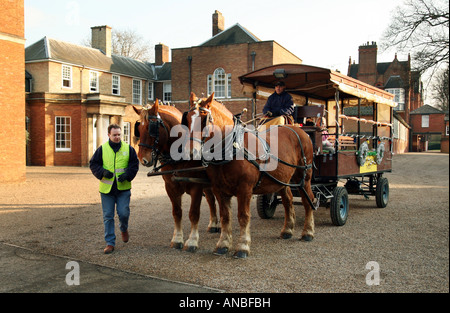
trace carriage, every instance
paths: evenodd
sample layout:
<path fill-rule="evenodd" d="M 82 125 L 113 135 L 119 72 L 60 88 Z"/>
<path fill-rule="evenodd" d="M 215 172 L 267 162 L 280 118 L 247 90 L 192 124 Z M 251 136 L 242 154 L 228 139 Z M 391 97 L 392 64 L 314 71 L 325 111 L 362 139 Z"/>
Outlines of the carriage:
<path fill-rule="evenodd" d="M 255 116 L 257 99 L 264 99 L 272 93 L 274 84 L 282 79 L 297 105 L 293 121 L 301 127 L 289 125 L 255 128 L 248 127 L 249 122 L 241 122 L 242 114 L 234 115 L 221 103 L 214 99 L 214 92 L 207 98 L 198 98 L 192 92 L 189 100 L 190 108 L 184 115 L 174 107 L 159 105 L 157 100 L 152 107 L 134 108 L 141 120 L 136 125 L 135 134 L 140 134 L 138 156 L 142 164 L 155 167 L 147 176 L 163 175 L 171 202 L 175 225 L 171 246 L 178 249 L 185 247 L 189 251 L 196 251 L 198 247 L 198 225 L 202 193 L 210 194 L 207 198 L 210 209 L 210 224 L 207 229 L 215 229 L 218 225 L 214 196 L 219 204 L 221 233 L 213 254 L 222 255 L 228 253 L 232 246 L 232 230 L 230 221 L 231 197 L 236 196 L 240 233 L 234 256 L 238 258 L 246 258 L 250 251 L 250 202 L 253 194 L 258 195 L 257 206 L 259 215 L 263 218 L 272 218 L 280 197 L 285 209 L 285 218 L 280 237 L 284 239 L 292 238 L 295 226 L 295 212 L 293 208 L 293 196 L 300 196 L 305 210 L 304 225 L 300 240 L 308 242 L 314 239 L 314 210 L 321 206 L 329 206 L 333 225 L 343 225 L 347 222 L 349 203 L 348 194 L 375 196 L 377 207 L 386 207 L 389 196 L 389 184 L 383 174 L 391 171 L 393 138 L 393 95 L 339 73 L 323 68 L 294 64 L 281 64 L 251 72 L 240 77 L 244 93 L 253 95 L 252 112 Z M 187 192 L 191 197 L 189 216 L 191 223 L 191 232 L 188 240 L 184 243 L 181 225 L 181 195 Z M 268 135 L 261 139 L 263 133 Z"/>
<path fill-rule="evenodd" d="M 348 195 L 375 196 L 377 207 L 382 208 L 387 206 L 389 198 L 389 182 L 382 174 L 392 171 L 393 131 L 393 109 L 396 105 L 394 95 L 335 71 L 313 66 L 294 64 L 281 64 L 260 69 L 244 75 L 239 78 L 245 94 L 252 95 L 252 110 L 255 117 L 257 99 L 264 100 L 273 92 L 275 83 L 281 80 L 286 83 L 286 91 L 292 95 L 295 104 L 294 121 L 310 136 L 314 149 L 313 175 L 311 184 L 315 199 L 314 210 L 321 206 L 329 207 L 332 223 L 337 226 L 346 224 L 349 208 L 349 200 Z M 257 210 L 260 217 L 264 219 L 272 217 L 280 200 L 276 194 L 257 195 Z M 298 197 L 300 192 L 296 189 L 292 189 L 294 196 Z"/>

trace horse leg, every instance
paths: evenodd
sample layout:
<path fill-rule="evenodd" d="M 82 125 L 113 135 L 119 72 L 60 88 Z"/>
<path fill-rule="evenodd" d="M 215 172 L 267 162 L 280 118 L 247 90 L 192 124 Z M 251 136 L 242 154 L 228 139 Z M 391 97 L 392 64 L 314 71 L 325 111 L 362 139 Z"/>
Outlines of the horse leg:
<path fill-rule="evenodd" d="M 252 194 L 244 191 L 243 193 L 237 196 L 238 202 L 238 219 L 240 226 L 240 235 L 239 240 L 236 251 L 234 255 L 235 258 L 245 258 L 249 255 L 250 249 L 251 238 L 250 229 L 250 202 Z"/>
<path fill-rule="evenodd" d="M 220 215 L 221 223 L 221 234 L 218 242 L 215 249 L 214 254 L 219 255 L 223 255 L 227 253 L 231 247 L 232 243 L 232 231 L 230 215 L 231 207 L 231 198 L 232 197 L 216 193 L 215 194 L 219 204 Z"/>
<path fill-rule="evenodd" d="M 302 191 L 301 190 L 302 198 L 302 203 L 305 209 L 305 217 L 304 228 L 302 232 L 302 235 L 301 240 L 305 241 L 309 241 L 313 240 L 314 234 L 314 217 L 312 208 Z M 305 189 L 308 195 L 313 202 L 314 199 L 314 195 L 311 188 L 311 182 L 312 181 L 309 180 L 305 181 Z"/>
<path fill-rule="evenodd" d="M 206 188 L 202 191 L 204 191 L 206 199 L 210 209 L 210 220 L 208 225 L 208 229 L 207 229 L 209 233 L 218 233 L 220 232 L 220 228 L 219 221 L 217 216 L 215 198 L 213 193 L 211 189 L 210 188 Z"/>
<path fill-rule="evenodd" d="M 185 242 L 186 250 L 190 252 L 194 252 L 198 249 L 198 245 L 199 235 L 198 226 L 200 214 L 200 208 L 202 197 L 202 187 L 198 186 L 190 188 L 191 204 L 189 213 L 189 217 L 191 224 L 191 231 L 188 240 Z"/>
<path fill-rule="evenodd" d="M 182 218 L 182 212 L 181 201 L 182 193 L 177 192 L 172 189 L 174 188 L 166 188 L 167 192 L 172 203 L 172 213 L 174 220 L 174 231 L 173 236 L 171 242 L 171 247 L 177 249 L 182 249 L 184 240 L 183 241 Z"/>
<path fill-rule="evenodd" d="M 292 237 L 295 225 L 295 221 L 296 217 L 295 215 L 295 211 L 293 207 L 293 196 L 290 187 L 286 187 L 279 191 L 285 211 L 285 220 L 283 228 L 282 228 L 280 237 L 283 239 L 289 239 Z"/>

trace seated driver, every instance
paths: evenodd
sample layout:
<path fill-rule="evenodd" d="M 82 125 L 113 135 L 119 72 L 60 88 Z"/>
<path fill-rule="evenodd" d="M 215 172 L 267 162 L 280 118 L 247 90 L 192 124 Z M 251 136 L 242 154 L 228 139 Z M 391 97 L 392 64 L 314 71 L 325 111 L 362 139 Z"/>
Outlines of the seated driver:
<path fill-rule="evenodd" d="M 278 117 L 286 116 L 292 120 L 292 115 L 294 112 L 294 103 L 291 95 L 285 91 L 286 87 L 285 82 L 280 81 L 275 84 L 275 91 L 268 99 L 263 109 L 263 114 L 270 118 L 274 118 L 264 124 L 270 125 L 277 124 L 284 124 L 284 118 L 274 119 Z"/>

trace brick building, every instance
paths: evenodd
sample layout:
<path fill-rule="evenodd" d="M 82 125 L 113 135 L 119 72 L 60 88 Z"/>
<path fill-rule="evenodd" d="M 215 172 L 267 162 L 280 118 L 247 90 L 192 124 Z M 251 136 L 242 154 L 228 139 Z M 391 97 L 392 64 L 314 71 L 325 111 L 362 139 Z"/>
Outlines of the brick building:
<path fill-rule="evenodd" d="M 411 116 L 411 125 L 413 130 L 412 137 L 412 151 L 418 152 L 432 150 L 441 150 L 443 147 L 443 152 L 448 152 L 448 114 L 447 117 L 447 122 L 445 122 L 445 112 L 442 111 L 429 105 L 425 105 L 409 113 Z M 444 139 L 444 147 L 441 146 L 442 139 Z M 447 142 L 447 146 L 445 146 L 445 137 Z"/>
<path fill-rule="evenodd" d="M 77 45 L 45 37 L 26 48 L 25 61 L 28 88 L 26 113 L 28 120 L 27 124 L 30 135 L 28 161 L 29 165 L 73 165 L 78 166 L 87 165 L 91 156 L 97 147 L 107 140 L 107 128 L 110 123 L 117 123 L 122 126 L 124 141 L 131 143 L 133 126 L 137 117 L 131 105 L 143 105 L 157 98 L 171 101 L 170 82 L 171 65 L 168 59 L 168 48 L 161 43 L 155 47 L 156 63 L 149 63 L 111 54 L 111 27 L 107 26 L 92 27 L 92 48 Z"/>
<path fill-rule="evenodd" d="M 239 113 L 244 108 L 248 109 L 248 119 L 251 115 L 251 99 L 243 96 L 242 89 L 238 77 L 253 70 L 281 63 L 292 63 L 301 64 L 302 60 L 273 40 L 263 41 L 239 24 L 234 25 L 225 30 L 225 19 L 219 11 L 215 11 L 212 20 L 212 37 L 200 45 L 184 48 L 172 49 L 172 83 L 173 101 L 180 110 L 187 109 L 189 96 L 191 91 L 199 95 L 209 95 L 215 92 L 215 98 L 224 103 L 232 113 Z M 262 107 L 257 106 L 257 113 L 262 112 Z"/>
<path fill-rule="evenodd" d="M 187 110 L 191 90 L 200 96 L 215 93 L 216 98 L 226 104 L 232 112 L 239 112 L 245 107 L 249 109 L 248 119 L 251 115 L 252 100 L 242 94 L 242 88 L 237 77 L 252 70 L 279 63 L 299 63 L 303 61 L 274 41 L 262 41 L 242 26 L 237 24 L 225 30 L 223 15 L 217 11 L 213 14 L 213 36 L 201 45 L 187 48 L 172 49 L 172 63 L 169 59 L 169 47 L 159 44 L 155 46 L 155 64 L 111 54 L 111 27 L 107 26 L 92 27 L 92 48 L 77 45 L 45 37 L 26 48 L 25 58 L 27 94 L 27 103 L 26 112 L 30 137 L 28 148 L 28 164 L 45 166 L 60 165 L 83 166 L 87 164 L 95 149 L 107 139 L 107 126 L 113 122 L 121 124 L 124 135 L 124 140 L 132 144 L 134 126 L 137 116 L 131 106 L 152 103 L 155 98 L 171 102 L 182 111 Z"/>
<path fill-rule="evenodd" d="M 396 53 L 393 62 L 377 62 L 377 56 L 378 48 L 376 42 L 367 43 L 359 47 L 359 63 L 352 62 L 351 57 L 349 60 L 348 71 L 347 75 L 389 92 L 395 95 L 395 100 L 398 104 L 394 111 L 394 135 L 398 144 L 397 152 L 404 152 L 411 151 L 412 147 L 411 142 L 411 131 L 410 113 L 423 105 L 423 85 L 421 81 L 420 73 L 411 69 L 411 59 L 409 55 L 407 61 L 399 61 Z"/>
<path fill-rule="evenodd" d="M 24 0 L 8 0 L 0 2 L 0 115 L 3 120 L 0 126 L 0 183 L 11 182 L 19 182 L 24 181 L 26 177 L 25 148 L 26 137 L 25 126 L 25 94 L 24 96 L 25 82 L 24 49 L 25 40 L 24 37 Z"/>

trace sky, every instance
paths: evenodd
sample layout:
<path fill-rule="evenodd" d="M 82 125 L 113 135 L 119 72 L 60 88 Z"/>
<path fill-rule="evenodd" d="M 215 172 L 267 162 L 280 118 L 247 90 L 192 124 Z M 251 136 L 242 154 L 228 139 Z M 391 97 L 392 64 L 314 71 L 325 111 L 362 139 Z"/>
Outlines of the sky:
<path fill-rule="evenodd" d="M 224 16 L 226 29 L 238 23 L 262 40 L 274 40 L 288 50 L 303 60 L 304 64 L 340 70 L 343 74 L 347 74 L 349 56 L 358 63 L 358 47 L 364 43 L 374 41 L 378 43 L 378 62 L 388 62 L 394 59 L 396 50 L 381 51 L 380 47 L 382 35 L 389 23 L 393 10 L 404 2 L 401 0 L 283 0 L 229 0 L 225 1 L 207 0 L 72 0 L 25 0 L 25 29 L 26 47 L 46 36 L 76 44 L 82 44 L 83 40 L 89 40 L 92 26 L 110 25 L 113 29 L 133 30 L 144 38 L 152 47 L 160 42 L 172 48 L 180 48 L 200 45 L 212 36 L 212 15 L 216 9 Z M 399 53 L 398 58 L 402 61 L 407 60 L 407 56 Z"/>

